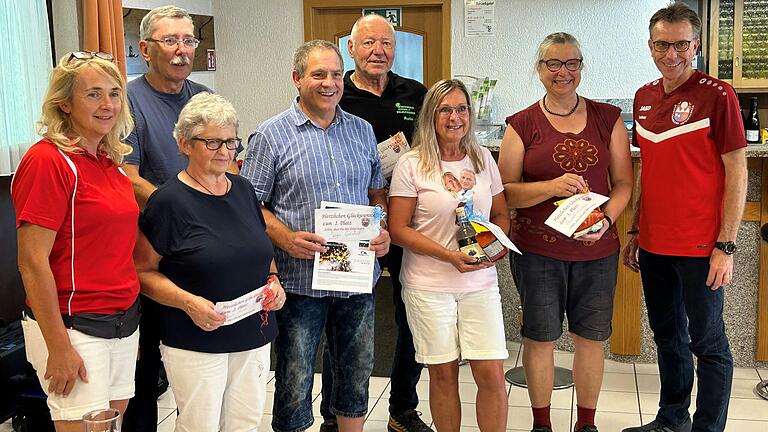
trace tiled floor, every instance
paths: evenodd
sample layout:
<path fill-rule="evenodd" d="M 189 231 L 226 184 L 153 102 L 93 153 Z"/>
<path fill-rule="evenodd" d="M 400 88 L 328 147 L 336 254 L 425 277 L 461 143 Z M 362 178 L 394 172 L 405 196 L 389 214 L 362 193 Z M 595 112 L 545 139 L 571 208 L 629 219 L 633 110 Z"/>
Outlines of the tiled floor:
<path fill-rule="evenodd" d="M 596 419 L 599 430 L 603 432 L 618 432 L 623 428 L 650 421 L 654 418 L 658 401 L 659 379 L 656 365 L 620 363 L 608 360 L 605 363 L 605 374 Z M 768 401 L 759 398 L 754 392 L 755 384 L 761 379 L 768 379 L 768 370 L 749 368 L 735 370 L 726 432 L 768 432 Z M 369 412 L 364 430 L 385 432 L 388 412 L 389 379 L 375 377 L 370 379 L 369 396 Z M 529 431 L 532 418 L 526 390 L 508 385 L 508 430 Z M 575 395 L 572 389 L 554 391 L 552 402 L 552 418 L 554 430 L 558 432 L 570 431 L 575 421 Z M 476 390 L 469 367 L 465 366 L 460 369 L 460 395 L 462 402 L 462 431 L 479 431 L 476 421 L 474 401 Z M 173 396 L 169 390 L 158 402 L 159 432 L 169 432 L 174 430 L 176 412 Z M 418 408 L 423 414 L 423 419 L 428 423 L 432 422 L 428 404 L 428 376 L 425 370 L 417 388 L 421 401 Z M 268 387 L 268 397 L 265 417 L 260 431 L 269 431 L 274 390 L 274 381 L 271 375 Z M 509 343 L 510 357 L 505 363 L 506 369 L 517 365 L 520 348 L 518 344 Z M 571 353 L 558 352 L 554 355 L 556 365 L 571 368 L 573 357 Z M 313 409 L 315 415 L 319 416 L 320 377 L 316 374 L 313 389 L 314 400 Z M 322 418 L 316 417 L 315 424 L 308 430 L 318 431 Z M 11 427 L 4 423 L 0 428 L 0 432 L 9 432 Z"/>

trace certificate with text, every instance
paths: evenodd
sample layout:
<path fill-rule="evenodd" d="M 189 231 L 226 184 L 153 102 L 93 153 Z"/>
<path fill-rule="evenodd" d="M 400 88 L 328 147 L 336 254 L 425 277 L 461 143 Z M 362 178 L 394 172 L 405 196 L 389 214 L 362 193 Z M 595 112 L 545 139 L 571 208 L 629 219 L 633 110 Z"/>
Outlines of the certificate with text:
<path fill-rule="evenodd" d="M 376 215 L 378 209 L 374 207 L 323 202 L 321 209 L 315 209 L 315 233 L 325 238 L 326 251 L 322 253 L 315 253 L 312 280 L 313 290 L 340 291 L 360 293 L 372 293 L 373 277 L 376 258 L 375 252 L 369 249 L 371 240 L 379 235 L 381 217 Z"/>
<path fill-rule="evenodd" d="M 225 322 L 221 325 L 230 325 L 263 310 L 262 301 L 266 298 L 269 287 L 269 283 L 255 290 L 245 294 L 231 301 L 223 301 L 217 302 L 214 306 L 215 311 L 225 315 Z"/>
<path fill-rule="evenodd" d="M 410 150 L 409 144 L 402 131 L 401 131 L 378 144 L 378 150 L 381 161 L 381 167 L 383 176 L 387 179 L 391 178 L 394 169 L 398 159 L 406 152 Z"/>
<path fill-rule="evenodd" d="M 576 230 L 592 211 L 607 201 L 609 197 L 592 192 L 585 194 L 577 194 L 568 198 L 558 205 L 552 214 L 543 222 L 548 226 L 569 237 L 573 235 Z"/>

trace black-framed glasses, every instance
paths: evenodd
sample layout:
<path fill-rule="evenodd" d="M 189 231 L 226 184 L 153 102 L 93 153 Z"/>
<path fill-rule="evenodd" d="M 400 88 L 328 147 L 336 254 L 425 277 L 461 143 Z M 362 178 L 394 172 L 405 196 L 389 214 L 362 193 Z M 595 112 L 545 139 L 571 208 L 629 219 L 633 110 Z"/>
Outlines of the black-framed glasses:
<path fill-rule="evenodd" d="M 438 107 L 437 112 L 440 116 L 449 117 L 454 111 L 460 116 L 468 114 L 470 110 L 470 106 L 465 104 L 461 104 L 455 107 L 451 106 L 445 105 Z"/>
<path fill-rule="evenodd" d="M 583 59 L 579 58 L 572 59 L 568 59 L 563 61 L 558 59 L 548 59 L 540 60 L 540 63 L 543 63 L 549 71 L 554 72 L 558 72 L 564 65 L 567 70 L 574 72 L 580 69 L 583 61 Z"/>
<path fill-rule="evenodd" d="M 103 52 L 83 51 L 76 51 L 71 53 L 69 58 L 67 62 L 68 63 L 75 59 L 83 61 L 88 60 L 95 58 L 99 58 L 110 62 L 114 60 L 114 56 L 110 53 Z"/>
<path fill-rule="evenodd" d="M 169 48 L 175 48 L 180 42 L 184 46 L 188 48 L 197 48 L 200 42 L 199 40 L 193 37 L 185 37 L 181 39 L 175 36 L 169 36 L 161 39 L 147 38 L 146 37 L 146 41 L 159 43 Z"/>
<path fill-rule="evenodd" d="M 242 140 L 241 138 L 234 138 L 223 140 L 218 138 L 206 139 L 208 138 L 193 137 L 192 140 L 202 141 L 205 143 L 205 147 L 210 150 L 219 150 L 224 144 L 228 150 L 235 150 L 240 147 Z"/>
<path fill-rule="evenodd" d="M 659 52 L 667 52 L 670 46 L 673 46 L 675 51 L 680 52 L 684 52 L 688 50 L 692 41 L 688 40 L 680 40 L 675 42 L 659 41 L 653 41 L 652 44 L 654 51 Z"/>

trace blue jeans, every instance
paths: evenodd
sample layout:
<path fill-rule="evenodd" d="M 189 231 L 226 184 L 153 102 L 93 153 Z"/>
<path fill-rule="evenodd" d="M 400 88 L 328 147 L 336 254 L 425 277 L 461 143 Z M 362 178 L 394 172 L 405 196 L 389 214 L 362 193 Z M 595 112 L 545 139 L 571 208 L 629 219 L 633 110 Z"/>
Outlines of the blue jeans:
<path fill-rule="evenodd" d="M 706 284 L 709 267 L 709 257 L 682 257 L 657 255 L 641 249 L 639 255 L 643 287 L 650 325 L 657 345 L 661 390 L 657 419 L 666 425 L 677 426 L 688 421 L 693 381 L 693 365 L 692 354 L 697 356 L 698 390 L 692 432 L 719 432 L 724 431 L 732 383 L 733 361 L 723 321 L 724 287 L 713 291 Z"/>
<path fill-rule="evenodd" d="M 391 380 L 390 386 L 389 411 L 391 415 L 401 415 L 406 412 L 417 408 L 419 401 L 416 389 L 424 365 L 415 361 L 415 351 L 412 334 L 408 325 L 405 307 L 401 296 L 402 288 L 399 277 L 402 261 L 403 250 L 399 246 L 391 245 L 389 252 L 385 257 L 393 288 L 394 317 L 397 331 L 397 336 L 390 376 Z M 335 417 L 329 410 L 330 391 L 333 382 L 331 376 L 331 358 L 326 344 L 323 355 L 323 364 L 322 379 L 323 384 L 320 411 L 324 419 L 331 419 Z M 380 258 L 380 264 L 384 265 Z"/>
<path fill-rule="evenodd" d="M 288 293 L 285 305 L 276 315 L 279 333 L 274 343 L 277 357 L 272 427 L 277 432 L 298 432 L 309 428 L 314 422 L 312 410 L 312 390 L 315 358 L 323 328 L 331 358 L 333 384 L 329 396 L 329 410 L 333 415 L 345 417 L 363 417 L 368 411 L 368 384 L 373 365 L 374 317 L 375 313 L 374 294 L 355 295 L 346 299 L 329 297 L 317 298 Z"/>

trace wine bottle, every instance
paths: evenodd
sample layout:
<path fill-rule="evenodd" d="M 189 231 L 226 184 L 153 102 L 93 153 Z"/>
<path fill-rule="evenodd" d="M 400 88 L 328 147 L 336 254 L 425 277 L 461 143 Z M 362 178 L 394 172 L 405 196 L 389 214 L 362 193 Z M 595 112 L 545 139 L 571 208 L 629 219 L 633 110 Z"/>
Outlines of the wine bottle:
<path fill-rule="evenodd" d="M 753 144 L 758 144 L 760 141 L 760 124 L 758 114 L 758 98 L 754 96 L 750 98 L 750 107 L 745 122 L 746 142 Z"/>
<path fill-rule="evenodd" d="M 457 227 L 456 238 L 461 252 L 477 259 L 478 262 L 484 261 L 488 261 L 488 258 L 479 244 L 476 238 L 476 232 L 469 221 L 464 206 L 458 206 L 455 211 L 457 216 Z"/>

